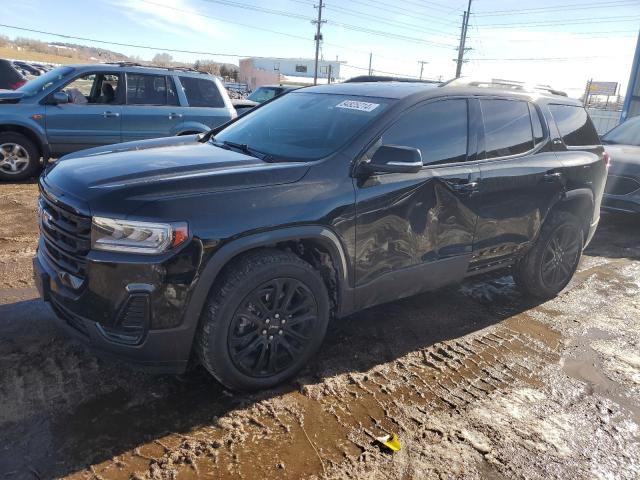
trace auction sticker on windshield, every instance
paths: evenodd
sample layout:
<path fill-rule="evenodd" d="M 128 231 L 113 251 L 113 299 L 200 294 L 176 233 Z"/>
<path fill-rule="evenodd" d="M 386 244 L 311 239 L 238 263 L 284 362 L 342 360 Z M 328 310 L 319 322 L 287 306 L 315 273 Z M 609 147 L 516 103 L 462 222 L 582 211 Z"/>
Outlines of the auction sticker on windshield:
<path fill-rule="evenodd" d="M 366 112 L 370 112 L 376 109 L 380 105 L 376 103 L 367 102 L 352 100 L 345 100 L 338 104 L 335 108 L 341 108 L 362 111 Z"/>

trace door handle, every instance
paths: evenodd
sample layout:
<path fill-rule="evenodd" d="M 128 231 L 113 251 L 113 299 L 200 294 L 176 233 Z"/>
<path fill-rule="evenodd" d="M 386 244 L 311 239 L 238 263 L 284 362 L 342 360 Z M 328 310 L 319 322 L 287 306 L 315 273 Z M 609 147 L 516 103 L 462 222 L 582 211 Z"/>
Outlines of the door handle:
<path fill-rule="evenodd" d="M 551 183 L 556 182 L 562 180 L 563 175 L 559 172 L 549 172 L 551 173 L 546 173 L 543 177 L 544 182 L 549 182 Z"/>
<path fill-rule="evenodd" d="M 117 112 L 105 111 L 107 112 L 103 112 L 102 116 L 105 118 L 111 118 L 118 117 L 121 115 Z"/>
<path fill-rule="evenodd" d="M 176 113 L 170 113 L 169 115 L 169 119 L 182 118 L 183 116 L 182 114 Z"/>
<path fill-rule="evenodd" d="M 477 182 L 465 182 L 463 183 L 451 183 L 449 184 L 452 189 L 458 193 L 469 194 L 477 191 L 479 183 Z"/>

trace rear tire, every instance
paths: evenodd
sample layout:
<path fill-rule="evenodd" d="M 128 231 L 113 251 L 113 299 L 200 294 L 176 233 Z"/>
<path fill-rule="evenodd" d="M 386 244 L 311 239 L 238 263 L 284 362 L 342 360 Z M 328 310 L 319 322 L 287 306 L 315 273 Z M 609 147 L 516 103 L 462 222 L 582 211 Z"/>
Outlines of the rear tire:
<path fill-rule="evenodd" d="M 201 317 L 200 329 L 196 338 L 196 350 L 202 364 L 222 384 L 234 390 L 255 390 L 273 387 L 291 377 L 301 369 L 316 352 L 324 338 L 329 318 L 330 306 L 327 290 L 318 272 L 310 265 L 293 254 L 276 250 L 261 250 L 242 257 L 227 268 L 222 278 L 213 288 Z"/>
<path fill-rule="evenodd" d="M 581 223 L 575 215 L 563 211 L 558 211 L 553 213 L 543 225 L 538 239 L 533 247 L 514 267 L 513 276 L 516 284 L 523 294 L 539 299 L 549 299 L 554 297 L 564 289 L 571 279 L 576 270 L 580 260 L 584 243 L 584 234 Z"/>
<path fill-rule="evenodd" d="M 37 174 L 40 170 L 40 153 L 36 145 L 28 138 L 23 134 L 12 132 L 4 132 L 0 134 L 0 180 L 25 180 Z"/>

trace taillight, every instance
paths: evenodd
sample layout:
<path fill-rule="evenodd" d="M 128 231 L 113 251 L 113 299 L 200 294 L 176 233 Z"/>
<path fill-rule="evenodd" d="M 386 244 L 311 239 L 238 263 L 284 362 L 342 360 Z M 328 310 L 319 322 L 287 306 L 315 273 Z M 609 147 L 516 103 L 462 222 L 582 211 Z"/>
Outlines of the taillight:
<path fill-rule="evenodd" d="M 603 160 L 607 169 L 609 169 L 609 168 L 611 165 L 612 160 L 610 155 L 605 151 L 603 154 Z"/>
<path fill-rule="evenodd" d="M 10 88 L 11 90 L 15 90 L 27 83 L 27 80 L 22 79 L 12 84 L 10 84 Z"/>

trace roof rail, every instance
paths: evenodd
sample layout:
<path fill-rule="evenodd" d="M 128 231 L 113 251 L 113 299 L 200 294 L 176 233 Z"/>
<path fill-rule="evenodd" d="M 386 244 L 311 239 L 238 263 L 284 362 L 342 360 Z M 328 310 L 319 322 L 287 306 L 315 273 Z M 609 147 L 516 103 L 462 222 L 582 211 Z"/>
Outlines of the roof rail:
<path fill-rule="evenodd" d="M 481 80 L 464 77 L 455 78 L 444 83 L 442 86 L 472 86 L 488 88 L 495 88 L 526 92 L 541 91 L 554 95 L 568 97 L 567 93 L 563 91 L 555 89 L 548 85 L 536 84 L 531 84 L 524 82 L 512 80 L 496 79 Z"/>
<path fill-rule="evenodd" d="M 189 72 L 199 73 L 204 74 L 209 74 L 208 72 L 196 69 L 192 67 L 184 66 L 161 66 L 145 64 L 141 64 L 136 62 L 124 61 L 117 62 L 103 62 L 104 64 L 111 65 L 116 65 L 124 67 L 135 67 L 150 68 L 170 70 Z"/>
<path fill-rule="evenodd" d="M 438 84 L 442 82 L 433 80 L 390 76 L 368 75 L 359 75 L 361 76 L 352 77 L 344 81 L 343 83 L 376 82 L 404 82 L 417 83 Z"/>
<path fill-rule="evenodd" d="M 139 66 L 141 67 L 145 65 L 136 62 L 126 61 L 116 61 L 114 62 L 104 62 L 102 63 L 110 65 L 129 66 Z"/>

